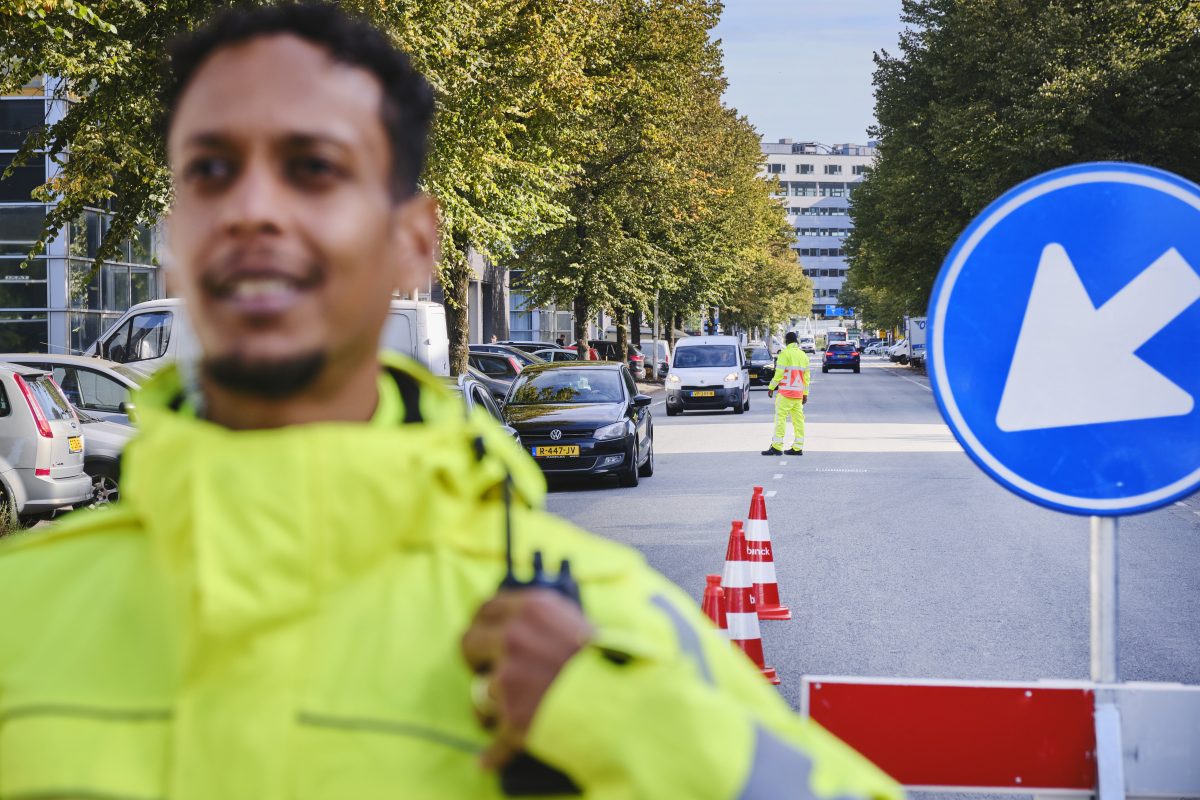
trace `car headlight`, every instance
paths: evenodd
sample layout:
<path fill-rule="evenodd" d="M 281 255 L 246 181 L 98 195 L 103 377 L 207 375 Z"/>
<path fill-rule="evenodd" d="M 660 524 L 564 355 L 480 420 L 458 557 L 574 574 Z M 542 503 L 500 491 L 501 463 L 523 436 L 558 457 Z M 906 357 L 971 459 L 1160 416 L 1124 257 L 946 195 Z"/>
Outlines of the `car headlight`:
<path fill-rule="evenodd" d="M 593 437 L 598 440 L 606 440 L 620 438 L 624 436 L 627 432 L 627 421 L 623 420 L 597 429 Z"/>
<path fill-rule="evenodd" d="M 724 377 L 724 382 L 735 382 L 740 380 L 740 373 L 736 372 L 732 372 Z"/>
<path fill-rule="evenodd" d="M 667 380 L 669 383 L 678 384 L 680 381 L 678 375 L 672 373 L 668 375 Z"/>

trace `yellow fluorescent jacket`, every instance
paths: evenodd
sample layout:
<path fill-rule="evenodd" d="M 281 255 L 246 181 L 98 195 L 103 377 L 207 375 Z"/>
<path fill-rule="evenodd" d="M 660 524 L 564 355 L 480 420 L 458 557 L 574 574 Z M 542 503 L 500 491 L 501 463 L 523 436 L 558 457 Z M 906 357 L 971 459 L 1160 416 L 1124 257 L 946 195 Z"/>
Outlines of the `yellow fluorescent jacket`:
<path fill-rule="evenodd" d="M 142 433 L 126 450 L 122 503 L 112 509 L 78 514 L 49 532 L 30 532 L 6 541 L 0 556 L 0 798 L 283 800 L 502 797 L 497 778 L 476 765 L 489 739 L 474 718 L 459 640 L 481 602 L 493 594 L 502 575 L 503 479 L 513 475 L 518 568 L 528 569 L 531 551 L 543 549 L 552 565 L 569 556 L 587 613 L 605 644 L 633 657 L 618 665 L 590 646 L 568 662 L 539 709 L 528 743 L 530 752 L 568 773 L 590 798 L 898 798 L 895 783 L 816 725 L 797 719 L 746 659 L 714 631 L 689 597 L 652 570 L 631 550 L 582 532 L 541 510 L 545 484 L 536 465 L 485 416 L 466 418 L 460 401 L 409 361 L 387 361 L 419 389 L 420 422 L 402 423 L 403 405 L 397 393 L 389 419 L 235 433 L 171 408 L 181 391 L 173 371 L 155 377 L 138 397 Z"/>
<path fill-rule="evenodd" d="M 775 373 L 767 389 L 773 391 L 778 390 L 782 396 L 795 399 L 801 398 L 807 393 L 810 379 L 810 363 L 808 355 L 795 343 L 790 343 L 778 353 L 775 364 Z"/>

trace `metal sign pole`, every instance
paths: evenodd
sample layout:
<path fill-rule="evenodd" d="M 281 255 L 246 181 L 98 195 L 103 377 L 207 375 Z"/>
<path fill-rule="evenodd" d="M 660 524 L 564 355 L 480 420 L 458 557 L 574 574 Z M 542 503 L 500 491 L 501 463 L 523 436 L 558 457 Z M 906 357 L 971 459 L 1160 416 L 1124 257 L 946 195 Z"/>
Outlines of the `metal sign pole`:
<path fill-rule="evenodd" d="M 1091 631 L 1091 679 L 1099 683 L 1114 683 L 1118 681 L 1118 609 L 1117 518 L 1093 516 L 1091 520 L 1091 558 L 1090 581 Z"/>
<path fill-rule="evenodd" d="M 1092 516 L 1090 528 L 1091 679 L 1097 684 L 1116 684 L 1119 679 L 1118 641 L 1118 583 L 1117 518 Z M 1125 800 L 1124 760 L 1120 715 L 1113 690 L 1097 686 L 1095 716 L 1098 800 Z"/>

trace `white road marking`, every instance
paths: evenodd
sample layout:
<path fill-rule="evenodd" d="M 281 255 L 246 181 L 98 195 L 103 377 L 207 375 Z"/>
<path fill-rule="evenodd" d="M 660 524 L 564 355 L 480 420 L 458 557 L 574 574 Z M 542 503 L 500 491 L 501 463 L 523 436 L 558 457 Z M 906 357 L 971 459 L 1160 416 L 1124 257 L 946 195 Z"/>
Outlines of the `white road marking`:
<path fill-rule="evenodd" d="M 765 492 L 764 493 L 764 497 L 769 498 L 775 497 L 777 493 L 775 490 L 770 490 Z"/>
<path fill-rule="evenodd" d="M 942 423 L 812 423 L 806 428 L 805 454 L 826 452 L 849 453 L 887 452 L 894 453 L 938 452 L 962 452 L 961 448 L 946 425 Z M 770 441 L 774 427 L 772 422 L 738 422 L 728 421 L 682 425 L 662 425 L 655 429 L 656 452 L 661 454 L 730 453 L 750 454 L 746 443 L 750 441 Z"/>
<path fill-rule="evenodd" d="M 778 473 L 778 474 L 773 475 L 773 479 L 778 480 L 782 479 L 783 478 L 783 474 L 782 473 Z"/>
<path fill-rule="evenodd" d="M 779 462 L 780 466 L 785 466 L 789 463 L 785 460 L 783 460 Z"/>
<path fill-rule="evenodd" d="M 889 370 L 889 374 L 892 374 L 899 379 L 904 380 L 925 389 L 929 389 L 931 388 L 930 384 L 921 382 L 902 375 L 895 374 L 895 370 Z"/>
<path fill-rule="evenodd" d="M 1181 501 L 1177 501 L 1175 505 L 1186 508 L 1190 508 L 1190 506 L 1185 502 Z"/>

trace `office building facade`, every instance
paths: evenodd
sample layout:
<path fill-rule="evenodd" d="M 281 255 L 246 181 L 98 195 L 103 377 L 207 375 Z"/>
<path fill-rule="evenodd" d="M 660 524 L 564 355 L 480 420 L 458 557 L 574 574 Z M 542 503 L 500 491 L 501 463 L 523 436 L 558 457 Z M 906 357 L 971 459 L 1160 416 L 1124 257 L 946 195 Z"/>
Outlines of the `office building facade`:
<path fill-rule="evenodd" d="M 9 178 L 0 180 L 0 352 L 79 352 L 89 345 L 132 304 L 165 296 L 163 275 L 156 265 L 157 229 L 140 225 L 131 239 L 121 243 L 117 256 L 96 269 L 93 264 L 101 240 L 111 224 L 112 212 L 102 207 L 90 208 L 62 229 L 57 237 L 23 269 L 21 265 L 40 234 L 46 213 L 54 206 L 33 200 L 30 193 L 56 174 L 57 165 L 43 153 L 16 168 Z M 0 174 L 8 168 L 30 132 L 59 120 L 70 102 L 55 96 L 49 81 L 38 79 L 16 94 L 0 97 Z"/>
<path fill-rule="evenodd" d="M 780 188 L 775 196 L 787 209 L 789 223 L 795 231 L 794 247 L 805 272 L 812 280 L 814 288 L 812 315 L 818 319 L 840 318 L 850 313 L 839 301 L 840 292 L 845 283 L 847 271 L 844 242 L 852 227 L 849 211 L 850 199 L 877 155 L 874 144 L 862 145 L 844 144 L 831 146 L 783 139 L 777 142 L 761 144 L 764 157 L 763 176 L 778 178 Z"/>

